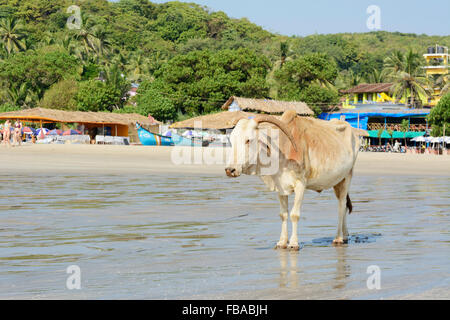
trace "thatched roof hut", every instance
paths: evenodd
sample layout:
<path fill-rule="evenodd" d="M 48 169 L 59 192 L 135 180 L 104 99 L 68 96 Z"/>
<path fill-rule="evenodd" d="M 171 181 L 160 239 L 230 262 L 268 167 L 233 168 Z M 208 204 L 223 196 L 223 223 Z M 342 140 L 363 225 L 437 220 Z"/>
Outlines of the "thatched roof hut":
<path fill-rule="evenodd" d="M 23 110 L 0 113 L 0 120 L 4 120 L 8 119 L 15 120 L 20 120 L 26 122 L 36 122 L 41 124 L 46 123 L 77 123 L 84 126 L 87 130 L 98 128 L 110 128 L 111 135 L 120 136 L 125 136 L 130 137 L 131 142 L 137 142 L 137 132 L 134 124 L 138 122 L 151 131 L 158 133 L 160 122 L 146 117 L 139 114 L 124 114 L 104 112 L 92 112 L 68 111 L 40 108 L 34 108 L 32 109 L 23 109 Z"/>
<path fill-rule="evenodd" d="M 263 99 L 256 99 L 237 97 L 233 96 L 222 106 L 222 110 L 237 110 L 255 112 L 261 112 L 269 114 L 281 114 L 288 110 L 295 110 L 297 114 L 305 116 L 314 115 L 314 112 L 308 107 L 306 103 L 297 101 L 283 101 Z"/>
<path fill-rule="evenodd" d="M 102 112 L 65 111 L 52 109 L 40 108 L 34 108 L 32 109 L 23 109 L 23 110 L 0 113 L 0 119 L 18 119 L 24 121 L 48 123 L 58 122 L 63 123 L 108 124 L 129 125 L 138 122 L 144 125 L 149 125 L 161 124 L 157 121 L 153 121 L 146 117 L 139 114 L 125 114 Z"/>
<path fill-rule="evenodd" d="M 232 112 L 228 111 L 212 114 L 197 117 L 174 123 L 169 127 L 177 129 L 179 128 L 194 129 L 226 129 L 230 129 L 234 127 L 239 119 L 243 118 L 247 118 L 251 116 L 255 116 L 258 114 L 239 111 Z"/>

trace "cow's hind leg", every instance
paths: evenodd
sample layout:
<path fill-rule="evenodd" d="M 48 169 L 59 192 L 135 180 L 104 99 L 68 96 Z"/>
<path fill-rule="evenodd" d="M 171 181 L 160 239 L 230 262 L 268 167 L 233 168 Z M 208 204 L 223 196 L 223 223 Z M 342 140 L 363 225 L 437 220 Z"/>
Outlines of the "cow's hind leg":
<path fill-rule="evenodd" d="M 298 183 L 295 188 L 295 198 L 293 207 L 290 214 L 290 217 L 292 225 L 292 232 L 288 248 L 291 249 L 295 250 L 299 250 L 298 237 L 298 223 L 300 216 L 300 210 L 304 194 L 305 188 L 305 187 L 302 183 Z"/>
<path fill-rule="evenodd" d="M 280 216 L 282 221 L 281 232 L 280 238 L 278 243 L 277 244 L 276 248 L 280 248 L 284 249 L 287 248 L 288 236 L 288 229 L 287 225 L 288 215 L 288 196 L 284 195 L 278 195 L 280 203 Z"/>
<path fill-rule="evenodd" d="M 334 191 L 336 196 L 338 200 L 338 222 L 337 233 L 335 238 L 332 243 L 337 245 L 349 242 L 348 241 L 348 231 L 346 221 L 347 207 L 351 211 L 351 207 L 352 207 L 350 199 L 348 194 L 352 175 L 351 172 L 347 177 L 334 187 Z"/>

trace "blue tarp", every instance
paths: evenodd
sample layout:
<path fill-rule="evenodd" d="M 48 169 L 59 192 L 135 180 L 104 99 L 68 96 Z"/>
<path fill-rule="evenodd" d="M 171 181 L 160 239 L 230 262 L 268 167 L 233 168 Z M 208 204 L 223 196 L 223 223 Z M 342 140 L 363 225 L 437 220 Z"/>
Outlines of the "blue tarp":
<path fill-rule="evenodd" d="M 394 113 L 372 112 L 359 112 L 359 128 L 362 129 L 367 130 L 367 124 L 369 117 L 398 118 L 404 118 L 418 116 L 425 116 L 429 114 L 429 112 L 405 113 Z M 320 114 L 318 118 L 324 120 L 339 119 L 343 116 L 345 116 L 345 121 L 349 122 L 352 127 L 358 128 L 358 112 L 344 112 L 342 113 L 324 113 Z"/>

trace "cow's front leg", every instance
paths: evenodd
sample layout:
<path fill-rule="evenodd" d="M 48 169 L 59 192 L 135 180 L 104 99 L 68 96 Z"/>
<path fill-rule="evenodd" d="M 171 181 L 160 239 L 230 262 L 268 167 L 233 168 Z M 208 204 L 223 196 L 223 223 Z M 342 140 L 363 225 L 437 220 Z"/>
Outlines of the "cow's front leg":
<path fill-rule="evenodd" d="M 279 241 L 277 244 L 276 248 L 280 248 L 284 249 L 287 248 L 288 238 L 287 219 L 288 221 L 288 196 L 282 195 L 278 195 L 280 204 L 280 215 L 282 222 L 281 229 L 281 233 Z"/>
<path fill-rule="evenodd" d="M 298 223 L 300 216 L 300 210 L 305 190 L 305 187 L 303 183 L 297 183 L 297 184 L 294 191 L 295 191 L 295 198 L 293 207 L 290 214 L 290 217 L 292 225 L 292 232 L 288 248 L 294 250 L 299 250 L 298 237 L 297 233 L 298 229 Z"/>

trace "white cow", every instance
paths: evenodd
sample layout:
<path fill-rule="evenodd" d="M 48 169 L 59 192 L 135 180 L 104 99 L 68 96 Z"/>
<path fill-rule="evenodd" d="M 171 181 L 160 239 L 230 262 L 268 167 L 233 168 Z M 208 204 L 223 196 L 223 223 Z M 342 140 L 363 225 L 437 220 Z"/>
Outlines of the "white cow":
<path fill-rule="evenodd" d="M 230 137 L 232 145 L 231 154 L 225 170 L 228 177 L 237 177 L 242 174 L 259 175 L 269 189 L 278 193 L 281 209 L 280 214 L 282 222 L 280 239 L 277 244 L 277 248 L 299 249 L 297 232 L 297 228 L 302 200 L 306 189 L 314 190 L 320 192 L 325 189 L 334 188 L 335 194 L 339 201 L 337 234 L 332 244 L 338 245 L 348 242 L 348 232 L 346 222 L 346 211 L 352 212 L 352 205 L 348 192 L 359 147 L 358 133 L 347 122 L 337 120 L 327 121 L 306 117 L 298 117 L 294 111 L 286 111 L 279 121 L 275 116 L 260 115 L 252 119 L 242 119 L 238 121 Z M 274 152 L 278 153 L 278 171 L 270 174 L 265 174 L 260 159 L 264 152 L 268 155 Z M 294 205 L 290 213 L 290 217 L 292 224 L 292 232 L 288 243 L 288 231 L 287 227 L 288 211 L 288 195 L 295 193 Z M 263 126 L 269 130 L 280 129 L 278 141 L 264 137 L 261 131 Z M 255 144 L 258 148 L 251 148 Z"/>

